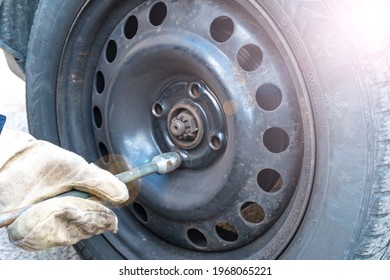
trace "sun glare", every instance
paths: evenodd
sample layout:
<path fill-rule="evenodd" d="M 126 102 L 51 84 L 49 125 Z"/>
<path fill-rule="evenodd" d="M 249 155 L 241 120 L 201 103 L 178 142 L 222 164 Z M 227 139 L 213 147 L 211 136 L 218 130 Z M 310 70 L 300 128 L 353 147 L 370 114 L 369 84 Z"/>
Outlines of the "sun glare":
<path fill-rule="evenodd" d="M 375 42 L 379 40 L 389 40 L 390 34 L 390 0 L 363 0 L 353 8 L 349 14 L 348 24 L 352 33 L 359 38 L 364 38 L 364 40 L 370 40 Z"/>

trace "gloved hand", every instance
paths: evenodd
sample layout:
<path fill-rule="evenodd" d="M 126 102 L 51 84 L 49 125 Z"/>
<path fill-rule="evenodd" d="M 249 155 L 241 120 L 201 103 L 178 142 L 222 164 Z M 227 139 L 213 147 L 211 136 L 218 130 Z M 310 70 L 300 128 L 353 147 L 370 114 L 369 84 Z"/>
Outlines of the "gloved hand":
<path fill-rule="evenodd" d="M 30 205 L 40 201 L 44 201 L 33 206 L 18 217 L 7 229 L 10 241 L 15 245 L 27 250 L 41 250 L 56 246 L 70 245 L 105 231 L 117 232 L 117 217 L 110 209 L 102 205 L 99 201 L 106 201 L 113 205 L 124 204 L 129 198 L 127 187 L 112 174 L 92 164 L 88 164 L 84 159 L 77 155 L 47 142 L 37 140 L 27 133 L 5 130 L 0 134 L 0 212 L 6 211 Z M 50 198 L 73 189 L 77 189 L 92 194 L 94 199 L 84 199 L 72 197 Z"/>

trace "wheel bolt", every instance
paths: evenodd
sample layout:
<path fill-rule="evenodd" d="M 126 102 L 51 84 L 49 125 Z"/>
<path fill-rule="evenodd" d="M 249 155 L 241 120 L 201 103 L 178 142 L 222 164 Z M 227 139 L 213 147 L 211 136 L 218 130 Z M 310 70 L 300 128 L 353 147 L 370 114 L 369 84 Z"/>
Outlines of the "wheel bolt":
<path fill-rule="evenodd" d="M 171 133 L 176 137 L 180 139 L 187 140 L 194 140 L 198 131 L 197 123 L 194 116 L 187 110 L 183 110 L 175 117 L 171 120 L 170 126 L 169 128 Z"/>
<path fill-rule="evenodd" d="M 186 128 L 185 124 L 181 121 L 179 119 L 175 118 L 176 119 L 173 119 L 170 126 L 170 130 L 173 135 L 177 137 L 183 136 L 186 130 Z"/>

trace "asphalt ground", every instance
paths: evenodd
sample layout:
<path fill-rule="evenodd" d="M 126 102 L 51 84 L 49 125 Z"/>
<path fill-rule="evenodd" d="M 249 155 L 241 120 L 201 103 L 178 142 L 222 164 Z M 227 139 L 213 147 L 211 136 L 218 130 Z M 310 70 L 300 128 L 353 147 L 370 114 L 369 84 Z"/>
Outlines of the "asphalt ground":
<path fill-rule="evenodd" d="M 0 51 L 0 114 L 7 116 L 7 120 L 5 128 L 28 132 L 25 102 L 25 82 L 14 75 L 9 69 L 2 51 Z M 74 247 L 61 247 L 39 252 L 31 252 L 25 251 L 14 246 L 8 241 L 8 236 L 5 229 L 0 229 L 0 260 L 29 260 L 54 260 L 79 259 L 79 257 L 73 248 Z"/>

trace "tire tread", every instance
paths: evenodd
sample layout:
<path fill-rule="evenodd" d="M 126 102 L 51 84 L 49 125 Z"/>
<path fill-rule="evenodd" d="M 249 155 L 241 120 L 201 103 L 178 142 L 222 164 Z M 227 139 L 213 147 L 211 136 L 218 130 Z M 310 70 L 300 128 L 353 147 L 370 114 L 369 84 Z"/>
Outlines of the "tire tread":
<path fill-rule="evenodd" d="M 363 230 L 355 252 L 357 259 L 390 259 L 390 154 L 390 53 L 390 43 L 381 50 L 376 52 L 371 55 L 367 55 L 361 58 L 362 65 L 361 69 L 366 69 L 364 76 L 366 85 L 372 96 L 372 117 L 374 129 L 375 160 L 374 173 L 374 184 L 371 191 L 367 216 Z"/>

